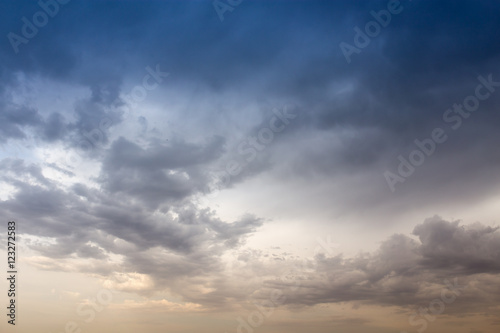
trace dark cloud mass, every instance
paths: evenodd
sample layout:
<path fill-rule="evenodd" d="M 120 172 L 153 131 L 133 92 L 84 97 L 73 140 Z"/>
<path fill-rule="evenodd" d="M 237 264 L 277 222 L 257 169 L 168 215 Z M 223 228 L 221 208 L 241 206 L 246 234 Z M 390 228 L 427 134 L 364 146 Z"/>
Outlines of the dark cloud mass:
<path fill-rule="evenodd" d="M 0 1 L 0 215 L 21 221 L 32 264 L 41 269 L 89 274 L 122 291 L 147 297 L 168 294 L 209 310 L 232 309 L 266 298 L 272 289 L 289 290 L 283 307 L 294 310 L 349 302 L 355 306 L 396 306 L 405 314 L 439 296 L 448 283 L 463 285 L 458 301 L 447 307 L 447 314 L 458 317 L 479 314 L 500 323 L 495 307 L 500 301 L 500 235 L 495 208 L 498 203 L 500 156 L 498 147 L 500 118 L 500 1 L 400 0 L 401 10 L 361 48 L 356 34 L 393 0 L 345 1 L 245 1 L 224 13 L 222 22 L 211 1 L 71 1 L 57 5 L 57 12 L 33 33 L 26 25 L 42 7 L 37 1 Z M 311 254 L 305 242 L 328 229 L 347 239 L 347 255 Z M 341 317 L 338 322 L 370 326 L 371 319 Z M 347 60 L 340 43 L 359 48 Z M 290 243 L 296 254 L 276 249 Z M 13 46 L 11 32 L 25 40 Z M 383 238 L 376 251 L 364 250 Z M 435 129 L 441 130 L 442 142 L 434 138 Z M 289 105 L 291 117 L 282 116 Z"/>

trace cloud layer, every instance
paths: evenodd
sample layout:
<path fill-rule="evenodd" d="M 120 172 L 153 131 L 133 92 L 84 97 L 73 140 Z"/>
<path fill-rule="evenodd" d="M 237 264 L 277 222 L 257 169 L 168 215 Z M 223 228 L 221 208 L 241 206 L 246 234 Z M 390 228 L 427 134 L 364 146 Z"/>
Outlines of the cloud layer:
<path fill-rule="evenodd" d="M 147 297 L 175 296 L 189 308 L 206 311 L 236 308 L 255 300 L 266 300 L 273 289 L 288 290 L 283 307 L 291 309 L 349 302 L 358 306 L 395 306 L 409 312 L 440 296 L 448 281 L 464 286 L 447 313 L 458 315 L 477 313 L 497 317 L 500 259 L 500 242 L 497 215 L 474 224 L 454 222 L 432 215 L 456 216 L 494 206 L 498 200 L 500 156 L 497 148 L 500 92 L 499 1 L 400 1 L 401 11 L 347 62 L 339 44 L 356 44 L 356 33 L 388 7 L 388 1 L 247 1 L 225 13 L 222 22 L 211 1 L 100 1 L 59 3 L 57 12 L 29 38 L 24 35 L 44 5 L 32 1 L 2 2 L 0 58 L 0 215 L 20 221 L 31 255 L 29 263 L 39 269 L 89 274 L 112 288 Z M 311 255 L 303 239 L 323 234 L 325 230 L 352 237 L 346 241 L 358 255 Z M 364 250 L 364 239 L 373 234 L 373 239 L 383 240 L 376 251 Z M 428 148 L 437 128 L 447 139 Z M 9 33 L 25 37 L 28 41 L 13 47 Z M 386 171 L 399 178 L 391 186 Z M 287 242 L 294 251 L 277 249 Z M 411 235 L 400 232 L 415 227 Z"/>

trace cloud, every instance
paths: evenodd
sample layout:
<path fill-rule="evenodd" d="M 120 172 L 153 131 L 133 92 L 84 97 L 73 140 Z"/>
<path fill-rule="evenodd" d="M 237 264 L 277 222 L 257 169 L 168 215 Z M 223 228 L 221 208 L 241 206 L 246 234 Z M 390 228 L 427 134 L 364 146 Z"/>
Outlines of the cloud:
<path fill-rule="evenodd" d="M 333 257 L 318 254 L 311 263 L 313 270 L 310 272 L 297 270 L 290 279 L 271 279 L 266 282 L 266 287 L 257 293 L 259 298 L 264 297 L 270 288 L 278 288 L 286 294 L 288 305 L 312 306 L 317 304 L 328 303 L 353 302 L 386 306 L 399 306 L 410 309 L 428 303 L 435 298 L 439 298 L 443 290 L 450 290 L 450 286 L 458 285 L 463 301 L 457 302 L 467 304 L 474 302 L 477 306 L 473 312 L 491 314 L 491 306 L 498 302 L 498 298 L 490 293 L 500 289 L 498 257 L 500 253 L 500 234 L 497 229 L 477 223 L 463 226 L 457 222 L 448 222 L 436 216 L 416 226 L 413 234 L 419 237 L 419 241 L 409 236 L 398 234 L 392 236 L 381 244 L 379 250 L 373 253 L 363 253 L 353 258 L 343 258 L 341 254 Z M 470 313 L 471 309 L 464 305 L 456 305 L 452 313 Z"/>
<path fill-rule="evenodd" d="M 422 258 L 422 265 L 427 266 L 445 269 L 461 269 L 465 274 L 486 273 L 490 273 L 495 274 L 500 272 L 500 233 L 497 232 L 498 227 L 494 228 L 485 226 L 479 223 L 474 224 L 466 227 L 460 226 L 458 221 L 451 223 L 435 219 L 429 219 L 424 223 L 416 227 L 413 233 L 418 236 L 422 244 L 420 251 Z"/>
<path fill-rule="evenodd" d="M 488 313 L 487 308 L 492 301 L 497 301 L 491 291 L 500 288 L 499 279 L 500 234 L 498 229 L 477 223 L 465 226 L 456 221 L 448 222 L 436 216 L 415 227 L 412 236 L 395 234 L 381 244 L 379 250 L 373 253 L 362 253 L 352 258 L 344 258 L 341 254 L 330 258 L 322 254 L 305 261 L 283 253 L 279 261 L 264 258 L 263 252 L 242 253 L 234 258 L 239 262 L 238 277 L 233 284 L 228 270 L 228 263 L 222 260 L 223 254 L 236 253 L 246 239 L 262 225 L 262 220 L 250 215 L 230 223 L 222 221 L 210 209 L 200 209 L 186 201 L 190 193 L 177 197 L 167 198 L 164 212 L 142 205 L 143 194 L 103 186 L 104 192 L 79 184 L 66 189 L 57 188 L 57 184 L 43 176 L 41 169 L 35 165 L 28 165 L 21 160 L 2 160 L 3 181 L 15 185 L 17 189 L 11 199 L 0 202 L 0 210 L 7 216 L 24 216 L 23 227 L 26 233 L 34 236 L 55 238 L 55 242 L 50 244 L 35 242 L 27 245 L 46 259 L 33 261 L 37 267 L 55 270 L 63 269 L 98 274 L 120 289 L 148 295 L 165 290 L 180 295 L 187 301 L 210 307 L 224 306 L 230 300 L 236 304 L 252 298 L 264 298 L 270 288 L 294 291 L 288 293 L 286 304 L 290 306 L 310 306 L 323 303 L 353 302 L 410 307 L 427 302 L 438 295 L 446 286 L 444 280 L 458 279 L 458 284 L 466 287 L 462 298 L 483 304 L 476 310 Z M 131 144 L 123 140 L 107 150 L 109 160 L 102 167 L 102 172 L 109 173 L 125 165 L 136 173 L 143 168 L 150 171 L 179 168 L 181 164 L 187 168 L 196 168 L 200 162 L 209 161 L 212 153 L 218 154 L 220 147 L 218 141 L 209 142 L 203 149 L 184 143 L 171 143 L 169 147 L 156 146 L 150 150 L 131 146 L 130 155 L 123 154 L 120 145 Z M 50 259 L 65 260 L 60 266 L 50 264 Z M 149 160 L 144 164 L 133 161 Z M 123 176 L 125 182 L 132 176 Z M 280 275 L 291 269 L 290 274 Z"/>

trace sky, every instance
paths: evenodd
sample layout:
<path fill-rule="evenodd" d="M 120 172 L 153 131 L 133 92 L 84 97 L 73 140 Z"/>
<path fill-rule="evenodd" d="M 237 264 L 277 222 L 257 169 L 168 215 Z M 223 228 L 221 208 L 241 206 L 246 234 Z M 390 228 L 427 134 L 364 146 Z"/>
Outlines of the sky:
<path fill-rule="evenodd" d="M 0 284 L 1 332 L 79 333 L 83 332 L 274 333 L 288 332 L 397 333 L 497 333 L 500 323 L 500 236 L 498 210 L 500 202 L 500 131 L 500 2 L 483 0 L 279 1 L 224 0 L 190 1 L 139 1 L 23 0 L 0 2 L 0 192 L 2 280 Z M 16 297 L 9 297 L 7 221 L 16 221 Z M 15 322 L 8 316 L 11 299 L 16 302 Z"/>

